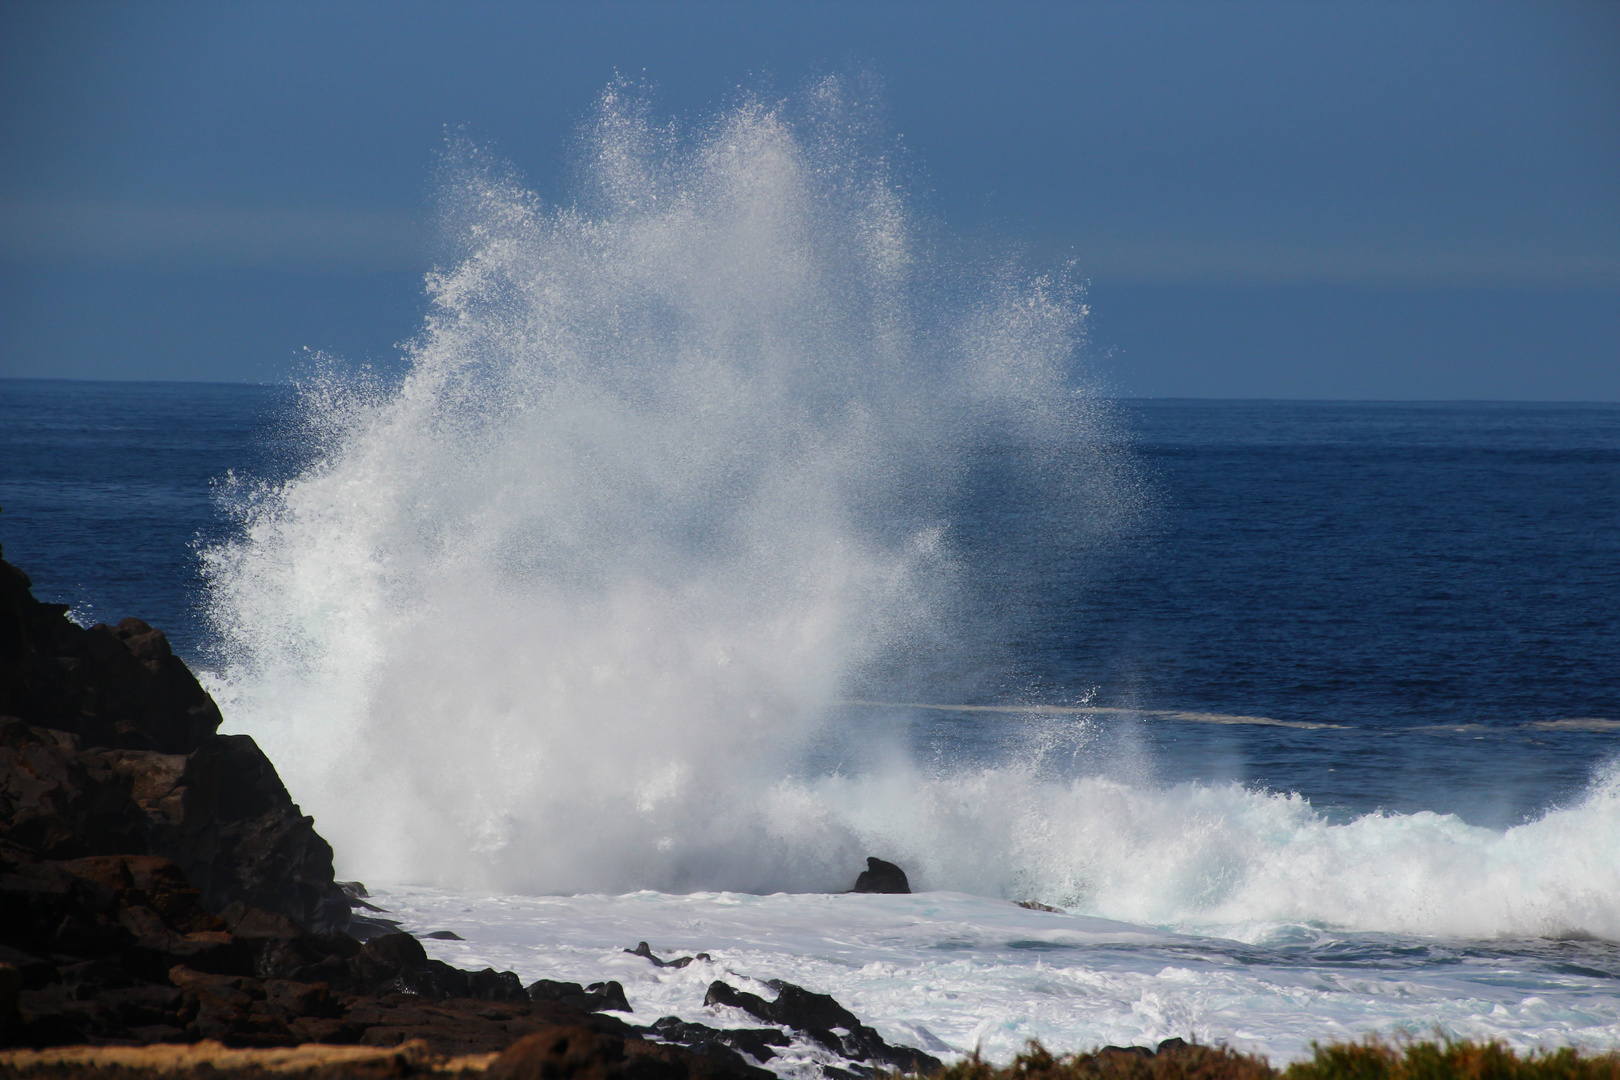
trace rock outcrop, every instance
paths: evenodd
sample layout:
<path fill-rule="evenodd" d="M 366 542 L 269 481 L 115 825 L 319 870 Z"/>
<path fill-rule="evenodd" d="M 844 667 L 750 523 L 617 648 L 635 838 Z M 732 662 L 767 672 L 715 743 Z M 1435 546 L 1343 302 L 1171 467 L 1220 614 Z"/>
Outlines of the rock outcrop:
<path fill-rule="evenodd" d="M 866 893 L 910 894 L 911 890 L 905 873 L 899 866 L 875 857 L 867 857 L 868 869 L 860 873 L 851 892 Z"/>
<path fill-rule="evenodd" d="M 534 1000 L 512 972 L 463 971 L 427 957 L 419 940 L 370 918 L 364 943 L 348 933 L 351 905 L 365 903 L 333 881 L 331 850 L 292 801 L 271 764 L 249 737 L 218 735 L 219 711 L 158 631 L 135 619 L 84 629 L 67 620 L 64 606 L 37 602 L 24 573 L 0 559 L 0 1046 L 218 1041 L 233 1047 L 278 1047 L 314 1042 L 390 1045 L 420 1037 L 437 1053 L 498 1051 L 528 1033 L 561 1024 L 632 1036 L 628 1025 L 594 1014 L 598 1007 L 628 1006 L 617 983 L 581 990 L 580 1000 Z"/>
<path fill-rule="evenodd" d="M 628 1013 L 633 1011 L 626 998 L 621 984 L 615 980 L 582 985 L 578 983 L 540 979 L 528 986 L 526 991 L 531 1000 L 557 1002 L 589 1012 L 615 1011 Z"/>
<path fill-rule="evenodd" d="M 342 931 L 348 925 L 350 902 L 333 880 L 332 851 L 288 794 L 269 761 L 248 735 L 219 735 L 220 712 L 182 661 L 174 656 L 163 633 L 135 618 L 83 629 L 66 617 L 66 606 L 36 601 L 24 572 L 0 559 L 0 721 L 7 733 L 0 744 L 0 837 L 56 859 L 96 854 L 156 855 L 175 860 L 211 912 L 237 901 L 282 914 L 312 932 Z M 24 737 L 24 728 L 51 734 Z"/>
<path fill-rule="evenodd" d="M 42 859 L 28 849 L 0 843 L 0 970 L 10 971 L 17 992 L 3 1024 L 6 1043 L 37 1046 L 114 1041 L 150 1043 L 216 1039 L 233 1046 L 288 1046 L 307 1041 L 378 1043 L 373 1028 L 394 1026 L 395 998 L 511 1003 L 531 1013 L 533 1004 L 511 972 L 465 972 L 428 958 L 418 941 L 406 934 L 385 935 L 362 943 L 340 932 L 310 933 L 280 914 L 233 901 L 220 915 L 210 911 L 174 861 L 153 855 L 94 854 L 72 859 Z M 482 1033 L 461 1033 L 452 1041 L 497 1050 L 511 1040 L 498 1026 Z M 547 1006 L 553 1019 L 578 1021 L 579 1009 Z"/>

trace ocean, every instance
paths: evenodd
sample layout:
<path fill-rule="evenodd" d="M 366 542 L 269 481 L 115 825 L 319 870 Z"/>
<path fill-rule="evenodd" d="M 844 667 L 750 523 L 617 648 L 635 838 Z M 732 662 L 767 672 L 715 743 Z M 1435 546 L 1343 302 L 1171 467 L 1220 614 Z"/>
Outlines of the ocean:
<path fill-rule="evenodd" d="M 957 794 L 996 800 L 996 768 L 1045 743 L 1015 774 L 1073 800 L 1094 831 L 1075 864 L 1109 879 L 1092 899 L 1002 888 L 928 890 L 909 897 L 709 891 L 518 895 L 430 882 L 370 882 L 376 902 L 417 931 L 453 930 L 466 940 L 428 943 L 447 961 L 573 981 L 620 978 L 639 1013 L 716 1021 L 700 1003 L 712 978 L 783 978 L 832 993 L 892 1039 L 948 1055 L 977 1047 L 1004 1059 L 1032 1036 L 1063 1050 L 1196 1035 L 1289 1059 L 1317 1040 L 1403 1032 L 1502 1037 L 1516 1046 L 1620 1044 L 1620 794 L 1613 769 L 1620 736 L 1620 540 L 1620 406 L 1144 401 L 1118 404 L 1121 445 L 1146 466 L 1155 502 L 1129 541 L 1093 554 L 1103 569 L 1041 565 L 1039 536 L 1070 512 L 1052 507 L 1022 541 L 982 542 L 975 559 L 1028 559 L 1023 572 L 1059 584 L 1018 647 L 1024 693 L 966 703 L 1014 708 L 1084 702 L 1105 712 L 997 712 L 842 705 L 840 722 L 902 736 L 914 759 L 983 781 Z M 0 381 L 0 541 L 45 598 L 69 603 L 83 623 L 137 614 L 162 627 L 193 667 L 218 672 L 198 551 L 234 534 L 220 501 L 230 473 L 285 480 L 309 459 L 286 435 L 298 399 L 290 388 L 229 385 Z M 663 971 L 618 950 L 641 939 L 672 953 L 710 952 L 716 963 Z M 1045 898 L 1074 914 L 1022 910 L 1006 900 Z M 931 882 L 908 860 L 917 888 Z"/>
<path fill-rule="evenodd" d="M 426 282 L 430 313 L 392 372 L 326 362 L 287 386 L 0 381 L 0 544 L 47 598 L 87 623 L 135 614 L 162 628 L 222 705 L 227 730 L 253 734 L 336 851 L 339 877 L 363 879 L 388 912 L 448 962 L 571 981 L 621 980 L 640 1023 L 665 1015 L 750 1027 L 701 1003 L 713 978 L 760 991 L 774 978 L 830 993 L 889 1038 L 951 1059 L 977 1050 L 1004 1061 L 1034 1037 L 1057 1051 L 1195 1037 L 1290 1061 L 1318 1040 L 1411 1034 L 1499 1038 L 1516 1047 L 1620 1044 L 1620 405 L 1115 400 L 1085 382 L 1084 283 L 943 259 L 826 94 L 798 118 L 745 105 L 683 143 L 609 95 L 597 119 L 577 201 L 553 207 L 473 150 L 447 168 L 445 217 L 462 245 Z M 907 897 L 844 894 L 869 855 L 899 863 L 916 891 Z M 816 1076 L 826 1056 L 804 1044 L 770 1063 L 783 1075 Z M 624 953 L 645 939 L 657 954 L 710 954 L 678 970 Z"/>

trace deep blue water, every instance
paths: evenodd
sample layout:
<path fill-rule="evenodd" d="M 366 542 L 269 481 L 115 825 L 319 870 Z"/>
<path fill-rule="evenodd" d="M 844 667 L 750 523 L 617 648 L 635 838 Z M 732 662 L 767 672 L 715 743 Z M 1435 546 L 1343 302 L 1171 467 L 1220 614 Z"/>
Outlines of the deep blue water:
<path fill-rule="evenodd" d="M 268 476 L 295 463 L 278 431 L 294 395 L 286 388 L 231 384 L 0 380 L 0 542 L 7 558 L 31 575 L 38 598 L 69 603 L 80 621 L 112 621 L 134 614 L 165 630 L 178 653 L 194 662 L 205 651 L 196 552 L 198 544 L 219 538 L 228 527 L 214 500 L 214 482 L 231 472 Z"/>
<path fill-rule="evenodd" d="M 1068 701 L 1093 686 L 1095 704 L 1246 715 L 1340 726 L 1341 731 L 1152 721 L 1127 725 L 1133 736 L 1159 748 L 1154 767 L 1163 778 L 1229 778 L 1308 793 L 1316 804 L 1350 810 L 1452 810 L 1480 823 L 1506 824 L 1579 794 L 1593 766 L 1620 751 L 1620 731 L 1572 731 L 1532 726 L 1575 718 L 1620 720 L 1620 407 L 1610 405 L 1149 401 L 1123 406 L 1128 443 L 1149 478 L 1151 513 L 1138 528 L 1100 544 L 1054 542 L 1085 530 L 1063 507 L 1003 506 L 977 534 L 982 565 L 1038 566 L 1046 594 L 1013 650 L 1024 666 L 1014 684 L 1038 687 L 1037 700 Z"/>
<path fill-rule="evenodd" d="M 1003 645 L 982 667 L 994 676 L 936 687 L 935 703 L 1017 701 L 1224 714 L 1339 725 L 1327 730 L 1112 714 L 1086 720 L 940 712 L 912 714 L 910 736 L 929 752 L 960 758 L 994 754 L 1046 727 L 1075 768 L 1138 745 L 1144 767 L 1162 779 L 1232 779 L 1305 793 L 1324 808 L 1455 811 L 1478 823 L 1505 824 L 1577 795 L 1596 766 L 1620 752 L 1620 731 L 1540 726 L 1552 721 L 1620 719 L 1620 406 L 1152 401 L 1120 403 L 1117 435 L 1141 495 L 1133 512 L 1099 533 L 1095 506 L 1029 502 L 985 472 L 952 531 Z M 306 449 L 285 432 L 294 394 L 284 386 L 0 380 L 0 539 L 7 557 L 32 575 L 39 597 L 69 603 L 81 620 L 112 620 L 134 613 L 167 630 L 179 653 L 196 663 L 209 661 L 195 550 L 231 528 L 214 501 L 214 483 L 229 472 L 272 479 L 298 468 Z"/>

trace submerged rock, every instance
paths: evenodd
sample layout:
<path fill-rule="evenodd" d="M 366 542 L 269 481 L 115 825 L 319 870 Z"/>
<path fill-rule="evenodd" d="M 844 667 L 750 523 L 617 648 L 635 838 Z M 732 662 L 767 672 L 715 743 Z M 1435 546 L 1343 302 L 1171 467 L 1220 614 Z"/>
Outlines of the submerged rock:
<path fill-rule="evenodd" d="M 708 961 L 712 959 L 709 954 L 701 952 L 693 956 L 679 957 L 668 960 L 660 959 L 651 952 L 648 942 L 642 940 L 635 949 L 623 949 L 626 953 L 648 959 L 657 967 L 663 968 L 670 967 L 679 969 L 687 966 L 697 960 Z"/>
<path fill-rule="evenodd" d="M 867 857 L 868 869 L 859 874 L 852 892 L 865 893 L 908 894 L 911 892 L 905 872 L 895 864 L 873 857 Z"/>
<path fill-rule="evenodd" d="M 1039 902 L 1031 900 L 1019 900 L 1014 902 L 1015 905 L 1025 909 L 1048 913 L 1064 914 L 1065 913 L 1062 909 Z"/>

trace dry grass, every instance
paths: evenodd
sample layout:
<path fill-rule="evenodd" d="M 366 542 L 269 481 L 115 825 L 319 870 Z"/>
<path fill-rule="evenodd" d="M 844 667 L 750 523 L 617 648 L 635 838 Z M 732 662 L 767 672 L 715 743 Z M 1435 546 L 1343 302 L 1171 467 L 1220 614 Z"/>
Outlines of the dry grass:
<path fill-rule="evenodd" d="M 423 1041 L 413 1041 L 387 1048 L 314 1044 L 282 1049 L 232 1049 L 212 1040 L 199 1043 L 135 1047 L 113 1046 L 74 1046 L 37 1050 L 0 1050 L 0 1077 L 33 1080 L 65 1080 L 72 1077 L 96 1077 L 105 1080 L 168 1080 L 175 1078 L 258 1080 L 376 1080 L 410 1077 L 464 1077 L 481 1075 L 496 1054 L 450 1057 L 434 1054 Z"/>
<path fill-rule="evenodd" d="M 1152 1055 L 1130 1050 L 1107 1049 L 1088 1054 L 1056 1056 L 1035 1042 L 1006 1066 L 994 1066 L 975 1056 L 941 1070 L 929 1080 L 1620 1080 L 1620 1051 L 1593 1054 L 1567 1049 L 1519 1054 L 1499 1044 L 1446 1040 L 1397 1044 L 1371 1040 L 1313 1046 L 1314 1057 L 1278 1071 L 1265 1059 L 1218 1046 L 1186 1045 Z M 155 1047 L 67 1047 L 41 1051 L 0 1051 L 0 1077 L 57 1080 L 72 1077 L 99 1077 L 105 1080 L 169 1080 L 180 1077 L 215 1080 L 367 1080 L 398 1077 L 479 1078 L 497 1055 L 446 1058 L 432 1053 L 421 1042 L 391 1048 L 310 1046 L 281 1050 L 229 1050 L 217 1043 Z"/>

